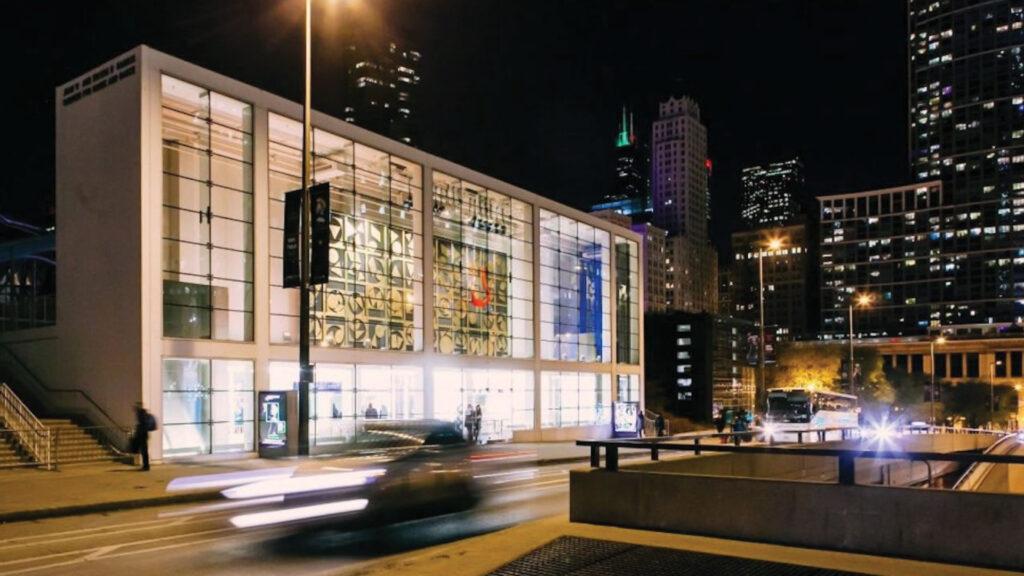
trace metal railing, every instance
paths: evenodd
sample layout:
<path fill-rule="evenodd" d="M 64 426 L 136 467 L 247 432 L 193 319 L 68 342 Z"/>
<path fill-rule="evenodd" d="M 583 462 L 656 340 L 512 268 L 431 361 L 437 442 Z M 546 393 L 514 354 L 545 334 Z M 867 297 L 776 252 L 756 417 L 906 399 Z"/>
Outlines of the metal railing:
<path fill-rule="evenodd" d="M 45 459 L 36 458 L 33 454 L 29 453 L 29 460 L 0 462 L 0 468 L 40 466 L 48 470 L 58 470 L 61 465 L 69 463 L 64 460 L 66 449 L 74 452 L 77 447 L 92 453 L 95 450 L 108 451 L 111 460 L 129 460 L 132 455 L 104 442 L 101 438 L 120 437 L 125 444 L 129 443 L 132 430 L 127 428 L 91 427 L 75 427 L 75 430 L 84 432 L 94 440 L 96 444 L 69 443 L 62 433 L 60 427 L 47 427 L 45 433 Z M 21 442 L 20 437 L 34 433 L 36 429 L 16 428 L 0 428 L 0 442 L 9 439 L 19 446 L 26 446 Z M 90 459 L 97 461 L 106 459 L 101 457 Z M 71 459 L 75 459 L 76 454 L 72 453 Z"/>
<path fill-rule="evenodd" d="M 5 424 L 19 446 L 32 458 L 37 462 L 49 468 L 51 464 L 51 436 L 49 431 L 5 383 L 0 383 L 0 418 Z"/>
<path fill-rule="evenodd" d="M 985 462 L 1000 464 L 1024 464 L 1024 456 L 986 454 L 982 453 L 905 451 L 880 449 L 852 449 L 801 447 L 757 446 L 734 446 L 726 444 L 701 444 L 697 438 L 693 443 L 678 442 L 679 438 L 657 438 L 645 440 L 577 440 L 576 445 L 590 447 L 590 467 L 601 468 L 601 448 L 605 449 L 604 466 L 607 471 L 619 471 L 619 449 L 649 450 L 652 462 L 658 460 L 661 451 L 691 452 L 698 454 L 709 452 L 831 457 L 838 460 L 838 485 L 855 485 L 855 463 L 857 459 L 884 459 L 927 462 L 932 461 L 956 462 L 966 464 Z"/>
<path fill-rule="evenodd" d="M 51 387 L 45 384 L 18 356 L 6 343 L 0 343 L 0 364 L 4 364 L 15 373 L 5 374 L 25 388 L 22 391 L 34 399 L 49 413 L 70 415 L 91 423 L 100 423 L 99 430 L 118 430 L 124 427 L 108 413 L 86 392 L 80 389 Z M 126 450 L 129 444 L 118 444 L 125 439 L 117 435 L 106 438 L 107 443 L 119 450 Z"/>

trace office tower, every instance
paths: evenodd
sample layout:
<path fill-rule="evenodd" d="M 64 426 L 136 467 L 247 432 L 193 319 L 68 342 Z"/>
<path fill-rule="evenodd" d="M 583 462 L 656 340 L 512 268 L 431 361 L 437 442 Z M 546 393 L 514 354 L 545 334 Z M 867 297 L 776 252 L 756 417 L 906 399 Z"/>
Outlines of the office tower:
<path fill-rule="evenodd" d="M 416 104 L 420 78 L 417 72 L 421 55 L 418 51 L 400 47 L 393 42 L 377 43 L 360 39 L 346 45 L 346 68 L 344 92 L 344 120 L 407 144 L 416 145 L 419 140 Z"/>
<path fill-rule="evenodd" d="M 633 113 L 623 106 L 615 144 L 615 153 L 616 163 L 612 190 L 592 207 L 592 211 L 611 210 L 629 216 L 635 221 L 644 221 L 649 219 L 651 210 L 649 183 L 649 149 L 645 141 L 638 137 L 635 129 Z"/>
<path fill-rule="evenodd" d="M 741 216 L 745 224 L 750 228 L 785 225 L 792 222 L 803 212 L 804 192 L 804 180 L 803 165 L 799 157 L 789 160 L 744 168 L 741 174 Z"/>
<path fill-rule="evenodd" d="M 975 233 L 969 218 L 948 220 L 950 211 L 943 201 L 943 185 L 939 180 L 892 188 L 820 197 L 821 333 L 825 339 L 846 339 L 849 333 L 850 306 L 862 294 L 872 301 L 853 310 L 853 333 L 858 336 L 888 336 L 926 334 L 931 326 L 937 328 L 939 315 L 951 305 L 955 311 L 971 306 L 967 301 L 955 305 L 952 298 L 959 289 L 956 282 L 967 282 L 969 290 L 981 297 L 980 279 L 985 267 L 971 266 L 971 275 L 958 275 L 958 269 L 970 262 L 972 255 L 955 251 L 957 244 L 982 240 L 980 229 Z"/>
<path fill-rule="evenodd" d="M 665 266 L 666 256 L 666 232 L 649 223 L 635 223 L 630 228 L 642 237 L 642 257 L 645 269 L 644 282 L 645 291 L 644 296 L 644 312 L 665 312 L 667 303 L 665 290 L 666 282 Z"/>
<path fill-rule="evenodd" d="M 810 337 L 815 333 L 817 304 L 817 287 L 816 250 L 811 250 L 812 242 L 809 238 L 807 225 L 799 223 L 783 227 L 734 232 L 732 236 L 733 261 L 731 265 L 731 277 L 727 290 L 731 307 L 726 314 L 751 322 L 760 322 L 760 310 L 758 305 L 759 289 L 759 263 L 763 269 L 765 321 L 766 330 L 776 335 L 777 341 Z M 776 249 L 769 248 L 769 242 L 775 238 L 781 245 Z"/>
<path fill-rule="evenodd" d="M 905 325 L 893 317 L 885 331 L 922 332 L 951 328 L 955 331 L 990 333 L 1004 331 L 1024 321 L 1024 157 L 1024 4 L 1019 0 L 958 1 L 912 0 L 908 2 L 909 50 L 909 157 L 912 177 L 928 190 L 927 212 L 916 209 L 917 251 L 904 254 L 919 266 L 927 266 L 929 273 L 905 286 L 904 300 L 893 305 L 916 307 Z M 929 181 L 941 180 L 941 195 L 934 199 Z M 909 196 L 919 204 L 921 196 L 911 189 Z M 901 231 L 890 234 L 903 243 Z M 913 215 L 916 211 L 905 204 L 903 209 Z"/>
<path fill-rule="evenodd" d="M 708 240 L 708 220 L 710 213 L 708 186 L 710 162 L 707 158 L 707 138 L 706 129 L 700 120 L 699 105 L 689 97 L 671 98 L 659 104 L 659 118 L 653 123 L 652 146 L 652 180 L 653 224 L 667 231 L 666 301 L 668 309 L 692 312 L 714 312 L 717 308 L 717 255 Z"/>
<path fill-rule="evenodd" d="M 691 98 L 684 96 L 678 99 L 671 97 L 659 105 L 659 118 L 653 123 L 652 146 L 652 181 L 653 223 L 673 235 L 684 234 L 697 241 L 707 241 L 707 228 L 710 204 L 708 189 L 707 130 L 701 122 L 699 106 Z"/>

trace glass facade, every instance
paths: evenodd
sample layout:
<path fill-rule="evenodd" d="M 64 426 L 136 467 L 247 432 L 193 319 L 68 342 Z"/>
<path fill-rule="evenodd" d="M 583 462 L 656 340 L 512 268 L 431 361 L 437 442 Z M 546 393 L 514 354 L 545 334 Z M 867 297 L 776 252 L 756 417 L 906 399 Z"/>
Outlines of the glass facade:
<path fill-rule="evenodd" d="M 534 373 L 530 370 L 435 368 L 433 372 L 435 418 L 462 423 L 468 407 L 480 405 L 482 414 L 481 435 L 489 440 L 511 440 L 513 430 L 533 428 L 534 422 Z"/>
<path fill-rule="evenodd" d="M 612 397 L 611 390 L 611 376 L 607 374 L 543 371 L 541 375 L 542 428 L 584 426 L 604 424 L 610 423 Z"/>
<path fill-rule="evenodd" d="M 355 440 L 359 430 L 359 424 L 366 420 L 401 420 L 420 419 L 424 417 L 424 394 L 422 370 L 417 366 L 362 365 L 319 363 L 316 367 L 314 384 L 310 392 L 310 437 L 313 445 L 325 445 L 351 442 Z M 270 366 L 270 390 L 292 390 L 298 374 L 298 363 L 272 362 Z"/>
<path fill-rule="evenodd" d="M 533 276 L 532 209 L 530 205 L 505 195 L 439 172 L 433 172 L 434 348 L 438 353 L 498 357 L 528 358 L 533 356 Z"/>
<path fill-rule="evenodd" d="M 616 362 L 626 364 L 640 364 L 640 272 L 639 247 L 638 242 L 615 236 L 616 296 Z"/>
<path fill-rule="evenodd" d="M 163 450 L 164 456 L 174 456 L 254 450 L 254 386 L 253 361 L 188 358 L 164 358 L 163 364 L 162 422 Z"/>
<path fill-rule="evenodd" d="M 162 76 L 163 205 L 162 248 L 164 335 L 168 337 L 246 341 L 253 340 L 253 227 L 252 107 L 248 104 L 168 76 Z"/>
<path fill-rule="evenodd" d="M 540 263 L 541 359 L 592 362 L 611 362 L 610 297 L 610 236 L 608 232 L 559 214 L 545 210 L 540 210 Z"/>
<path fill-rule="evenodd" d="M 430 157 L 368 136 L 374 147 L 340 135 L 351 133 L 341 124 L 312 128 L 312 182 L 330 184 L 330 266 L 328 282 L 310 290 L 310 330 L 316 367 L 310 402 L 312 445 L 321 447 L 357 442 L 368 421 L 434 418 L 464 424 L 468 406 L 482 407 L 481 440 L 504 440 L 550 428 L 609 425 L 612 400 L 641 401 L 641 244 L 627 231 L 561 208 L 539 209 L 532 197 L 492 182 L 500 191 L 475 183 L 473 173 L 445 164 L 446 170 L 432 170 Z M 284 194 L 302 187 L 302 124 L 257 102 L 244 102 L 188 81 L 159 74 L 160 90 L 162 293 L 162 348 L 158 414 L 163 458 L 256 449 L 256 382 L 270 390 L 293 390 L 298 376 L 298 363 L 257 358 L 289 358 L 291 354 L 265 344 L 298 345 L 300 291 L 283 287 Z M 270 290 L 255 290 L 257 271 Z M 573 362 L 574 366 L 544 365 L 542 371 L 541 361 Z M 391 149 L 420 160 L 413 161 L 391 153 Z M 612 362 L 623 366 L 613 377 Z M 423 287 L 425 272 L 433 284 Z"/>
<path fill-rule="evenodd" d="M 316 128 L 313 135 L 313 181 L 331 183 L 331 241 L 329 282 L 311 289 L 311 340 L 325 347 L 409 351 L 422 350 L 422 166 Z M 270 166 L 271 342 L 279 343 L 297 342 L 299 293 L 282 287 L 282 271 L 284 192 L 301 188 L 301 123 L 272 113 L 269 119 L 270 140 L 269 157 Z"/>

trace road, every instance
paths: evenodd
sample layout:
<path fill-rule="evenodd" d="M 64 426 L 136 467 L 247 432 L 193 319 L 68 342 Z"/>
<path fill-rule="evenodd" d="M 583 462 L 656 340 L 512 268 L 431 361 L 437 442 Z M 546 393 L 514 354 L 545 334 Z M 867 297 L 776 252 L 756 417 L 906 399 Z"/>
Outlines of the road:
<path fill-rule="evenodd" d="M 477 475 L 485 494 L 480 504 L 470 511 L 397 524 L 385 528 L 344 531 L 326 528 L 301 530 L 281 526 L 244 530 L 235 528 L 228 521 L 233 511 L 196 512 L 198 505 L 181 505 L 0 525 L 0 576 L 27 574 L 73 574 L 77 576 L 129 574 L 205 574 L 286 575 L 338 573 L 397 554 L 505 528 L 520 523 L 568 511 L 568 470 L 580 464 L 537 467 L 530 465 L 501 470 L 486 470 Z"/>

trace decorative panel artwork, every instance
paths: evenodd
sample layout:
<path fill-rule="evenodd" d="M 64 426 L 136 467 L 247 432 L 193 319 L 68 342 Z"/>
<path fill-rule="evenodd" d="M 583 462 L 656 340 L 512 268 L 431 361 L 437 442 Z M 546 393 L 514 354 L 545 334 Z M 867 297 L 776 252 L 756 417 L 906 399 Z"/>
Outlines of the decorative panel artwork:
<path fill-rule="evenodd" d="M 383 223 L 348 216 L 332 215 L 331 273 L 329 283 L 322 288 L 314 291 L 311 339 L 329 346 L 413 351 L 414 347 L 414 284 L 415 272 L 413 231 L 388 227 Z"/>
<path fill-rule="evenodd" d="M 503 357 L 510 355 L 510 316 L 508 255 L 442 238 L 434 238 L 435 276 L 435 334 L 437 350 L 442 353 L 464 354 Z"/>

